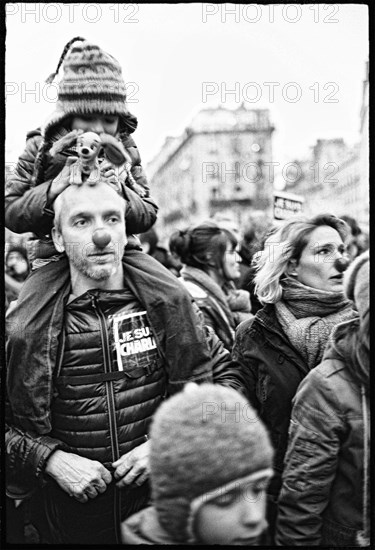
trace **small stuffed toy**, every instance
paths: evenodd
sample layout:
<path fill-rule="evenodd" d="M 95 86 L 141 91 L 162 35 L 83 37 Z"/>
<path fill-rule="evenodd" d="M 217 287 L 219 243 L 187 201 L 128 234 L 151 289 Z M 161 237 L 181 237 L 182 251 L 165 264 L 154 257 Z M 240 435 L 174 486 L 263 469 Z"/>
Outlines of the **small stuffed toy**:
<path fill-rule="evenodd" d="M 78 137 L 76 147 L 79 158 L 71 167 L 70 183 L 80 185 L 85 180 L 90 184 L 97 182 L 100 176 L 98 157 L 101 147 L 101 139 L 99 135 L 93 132 L 85 132 Z"/>
<path fill-rule="evenodd" d="M 90 184 L 94 184 L 100 176 L 100 162 L 99 155 L 103 150 L 105 159 L 113 165 L 117 170 L 119 182 L 124 183 L 142 197 L 146 195 L 146 190 L 136 182 L 131 172 L 132 165 L 130 156 L 121 142 L 113 136 L 103 133 L 99 135 L 93 132 L 83 132 L 74 130 L 63 136 L 53 145 L 50 151 L 51 156 L 55 156 L 60 153 L 65 149 L 76 143 L 76 149 L 79 157 L 76 162 L 71 167 L 71 176 L 70 183 L 79 185 L 86 180 Z"/>

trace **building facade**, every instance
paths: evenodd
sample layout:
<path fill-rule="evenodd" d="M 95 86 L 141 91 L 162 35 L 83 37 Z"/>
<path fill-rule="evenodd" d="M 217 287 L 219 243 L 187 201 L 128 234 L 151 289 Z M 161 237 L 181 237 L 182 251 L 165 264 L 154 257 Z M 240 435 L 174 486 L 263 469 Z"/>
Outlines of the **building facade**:
<path fill-rule="evenodd" d="M 272 172 L 270 168 L 272 161 L 272 134 L 274 130 L 267 109 L 247 109 L 243 104 L 235 111 L 223 107 L 202 109 L 193 119 L 181 136 L 167 139 L 160 151 L 147 167 L 152 193 L 159 206 L 159 214 L 156 228 L 161 240 L 167 239 L 173 231 L 201 221 L 213 215 L 217 212 L 228 213 L 241 225 L 252 210 L 267 210 L 272 208 Z"/>
<path fill-rule="evenodd" d="M 300 177 L 286 186 L 286 190 L 301 195 L 304 199 L 304 214 L 313 215 L 319 212 L 330 212 L 336 215 L 350 215 L 356 219 L 364 231 L 368 233 L 369 223 L 369 97 L 368 64 L 366 70 L 366 77 L 363 83 L 363 95 L 360 116 L 360 133 L 359 142 L 353 147 L 349 148 L 342 138 L 318 140 L 312 149 L 309 158 L 302 161 L 296 161 L 300 169 Z"/>

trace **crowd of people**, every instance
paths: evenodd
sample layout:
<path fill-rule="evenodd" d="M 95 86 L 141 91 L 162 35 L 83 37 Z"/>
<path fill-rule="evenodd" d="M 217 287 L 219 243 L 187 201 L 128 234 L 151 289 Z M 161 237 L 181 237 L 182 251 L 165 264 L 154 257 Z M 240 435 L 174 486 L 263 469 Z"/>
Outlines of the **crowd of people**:
<path fill-rule="evenodd" d="M 50 82 L 62 71 L 56 108 L 41 127 L 30 132 L 15 172 L 6 181 L 5 224 L 13 233 L 34 235 L 24 246 L 9 246 L 5 260 L 6 304 L 6 542 L 80 545 L 143 544 L 283 546 L 367 546 L 370 540 L 369 283 L 369 251 L 365 236 L 353 218 L 323 213 L 270 224 L 260 233 L 252 226 L 242 230 L 224 212 L 171 232 L 168 249 L 160 245 L 154 226 L 158 212 L 132 135 L 139 121 L 128 110 L 122 69 L 116 59 L 80 36 L 66 44 Z M 89 147 L 77 147 L 78 140 L 88 132 L 97 135 L 95 168 L 88 168 Z M 112 152 L 99 144 L 116 143 Z"/>

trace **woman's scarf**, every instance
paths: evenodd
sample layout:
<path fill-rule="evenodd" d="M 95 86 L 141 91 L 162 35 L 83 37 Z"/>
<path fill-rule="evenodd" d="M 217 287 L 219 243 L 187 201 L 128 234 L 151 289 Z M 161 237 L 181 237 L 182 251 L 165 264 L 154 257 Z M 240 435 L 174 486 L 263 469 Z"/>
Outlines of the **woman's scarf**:
<path fill-rule="evenodd" d="M 248 291 L 241 289 L 237 289 L 232 281 L 227 281 L 223 288 L 228 304 L 234 318 L 234 321 L 236 326 L 245 320 L 252 318 L 251 309 L 250 295 Z"/>
<path fill-rule="evenodd" d="M 290 277 L 286 277 L 281 283 L 283 290 L 282 300 L 275 304 L 276 315 L 291 344 L 302 354 L 310 370 L 321 362 L 326 345 L 334 328 L 338 324 L 358 316 L 352 306 L 352 302 L 345 298 L 343 292 L 333 292 L 316 289 L 305 285 Z"/>
<path fill-rule="evenodd" d="M 190 266 L 184 266 L 181 271 L 181 275 L 185 280 L 189 280 L 196 283 L 215 299 L 219 306 L 223 311 L 228 320 L 228 322 L 232 329 L 236 327 L 234 319 L 225 294 L 221 287 L 207 273 L 200 269 Z"/>

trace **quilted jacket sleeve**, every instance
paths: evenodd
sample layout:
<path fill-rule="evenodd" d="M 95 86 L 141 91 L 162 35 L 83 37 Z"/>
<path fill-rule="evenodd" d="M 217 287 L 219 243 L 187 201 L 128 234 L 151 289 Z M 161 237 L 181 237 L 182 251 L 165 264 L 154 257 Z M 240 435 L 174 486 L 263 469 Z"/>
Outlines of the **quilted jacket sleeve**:
<path fill-rule="evenodd" d="M 36 156 L 42 137 L 38 134 L 30 137 L 27 141 L 25 149 L 19 158 L 14 173 L 7 178 L 5 193 L 5 226 L 16 233 L 32 232 L 38 235 L 48 234 L 51 229 L 53 221 L 53 212 L 47 203 L 47 195 L 51 180 L 34 187 L 32 187 L 32 178 Z"/>
<path fill-rule="evenodd" d="M 5 435 L 6 467 L 6 478 L 7 492 L 9 496 L 17 495 L 19 499 L 27 495 L 32 489 L 38 485 L 45 485 L 45 480 L 43 474 L 46 464 L 51 454 L 56 450 L 65 448 L 64 444 L 60 441 L 54 438 L 47 436 L 37 436 L 7 424 Z"/>
<path fill-rule="evenodd" d="M 331 486 L 335 477 L 340 447 L 340 433 L 342 425 L 334 389 L 328 385 L 318 369 L 313 369 L 300 385 L 295 398 L 289 431 L 289 440 L 285 463 L 282 489 L 280 494 L 277 526 L 276 543 L 283 546 L 314 546 L 321 544 L 322 515 L 328 504 Z"/>
<path fill-rule="evenodd" d="M 128 203 L 126 214 L 127 234 L 137 234 L 145 232 L 152 227 L 156 220 L 157 216 L 158 208 L 155 202 L 150 196 L 150 190 L 147 179 L 142 166 L 139 151 L 132 137 L 128 136 L 123 142 L 123 144 L 130 156 L 132 162 L 131 173 L 135 181 L 144 191 L 144 196 L 141 197 L 135 190 L 126 185 L 123 186 L 123 194 Z"/>
<path fill-rule="evenodd" d="M 127 201 L 126 216 L 126 230 L 127 234 L 137 234 L 142 233 L 150 229 L 155 222 L 157 218 L 158 207 L 151 197 L 145 197 L 141 198 L 135 191 L 126 186 L 123 186 L 123 195 Z"/>
<path fill-rule="evenodd" d="M 133 177 L 137 183 L 143 187 L 146 192 L 146 196 L 149 196 L 149 187 L 148 182 L 141 163 L 141 159 L 139 151 L 134 140 L 132 136 L 128 136 L 123 140 L 123 144 L 129 154 L 131 158 L 132 163 L 131 172 Z"/>

